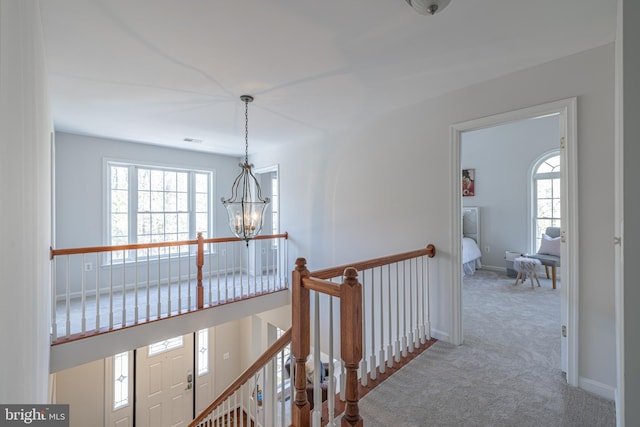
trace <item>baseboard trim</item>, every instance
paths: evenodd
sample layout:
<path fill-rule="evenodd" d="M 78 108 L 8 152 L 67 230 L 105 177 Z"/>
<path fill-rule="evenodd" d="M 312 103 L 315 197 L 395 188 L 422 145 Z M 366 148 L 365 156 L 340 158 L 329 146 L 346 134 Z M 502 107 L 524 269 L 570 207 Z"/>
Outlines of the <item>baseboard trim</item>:
<path fill-rule="evenodd" d="M 450 334 L 440 331 L 436 329 L 432 329 L 431 332 L 431 336 L 437 340 L 446 342 L 451 343 L 451 338 Z"/>
<path fill-rule="evenodd" d="M 493 266 L 489 265 L 484 265 L 484 263 L 480 269 L 483 270 L 485 270 L 497 272 L 506 273 L 506 268 L 504 267 Z"/>
<path fill-rule="evenodd" d="M 603 398 L 610 400 L 615 400 L 616 394 L 616 388 L 588 378 L 580 377 L 579 378 L 578 384 L 581 389 Z"/>

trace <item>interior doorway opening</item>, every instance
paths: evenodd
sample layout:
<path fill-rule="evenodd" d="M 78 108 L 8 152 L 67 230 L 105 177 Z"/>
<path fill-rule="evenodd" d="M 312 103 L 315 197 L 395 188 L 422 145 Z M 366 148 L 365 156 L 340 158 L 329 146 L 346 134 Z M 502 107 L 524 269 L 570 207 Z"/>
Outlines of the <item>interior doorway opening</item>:
<path fill-rule="evenodd" d="M 472 168 L 462 163 L 462 139 L 464 133 L 548 115 L 557 115 L 559 119 L 559 128 L 557 142 L 561 155 L 561 189 L 563 196 L 561 203 L 562 216 L 561 223 L 561 256 L 562 260 L 560 276 L 563 282 L 560 290 L 562 327 L 557 333 L 561 335 L 561 366 L 570 385 L 578 386 L 577 364 L 578 336 L 578 306 L 577 233 L 578 227 L 577 194 L 577 147 L 576 98 L 564 100 L 457 124 L 451 127 L 452 186 L 457 189 L 452 201 L 452 212 L 461 212 L 463 203 L 461 170 Z M 454 242 L 452 271 L 453 284 L 452 289 L 452 343 L 463 344 L 462 269 L 462 215 L 453 215 L 452 241 Z M 476 170 L 474 189 L 476 195 L 480 193 L 482 182 Z M 489 252 L 493 251 L 490 245 Z"/>

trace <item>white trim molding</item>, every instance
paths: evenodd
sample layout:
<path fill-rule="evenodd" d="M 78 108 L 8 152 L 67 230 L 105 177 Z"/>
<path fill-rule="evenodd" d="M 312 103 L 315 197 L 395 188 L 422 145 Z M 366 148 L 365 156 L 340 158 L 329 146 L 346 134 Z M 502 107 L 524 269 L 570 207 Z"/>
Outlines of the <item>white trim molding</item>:
<path fill-rule="evenodd" d="M 451 199 L 452 224 L 451 237 L 452 241 L 451 342 L 459 346 L 463 341 L 461 251 L 461 217 L 455 213 L 461 211 L 461 185 L 460 181 L 461 159 L 461 140 L 463 132 L 487 128 L 512 122 L 552 114 L 560 114 L 560 136 L 564 138 L 561 151 L 561 164 L 563 204 L 562 209 L 563 214 L 561 227 L 564 243 L 561 247 L 563 261 L 561 267 L 562 285 L 560 289 L 562 296 L 562 324 L 567 326 L 567 339 L 563 341 L 563 352 L 562 368 L 566 371 L 568 384 L 579 387 L 578 366 L 579 309 L 578 266 L 578 176 L 577 139 L 577 98 L 574 97 L 452 125 L 450 129 L 451 188 L 456 188 Z"/>

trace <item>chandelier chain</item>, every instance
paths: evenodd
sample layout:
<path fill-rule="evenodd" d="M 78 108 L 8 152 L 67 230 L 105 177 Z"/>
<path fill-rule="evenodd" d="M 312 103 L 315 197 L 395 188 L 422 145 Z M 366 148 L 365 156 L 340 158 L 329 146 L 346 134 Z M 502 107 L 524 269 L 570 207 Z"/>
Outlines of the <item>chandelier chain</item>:
<path fill-rule="evenodd" d="M 248 164 L 248 106 L 249 100 L 245 98 L 245 164 Z"/>

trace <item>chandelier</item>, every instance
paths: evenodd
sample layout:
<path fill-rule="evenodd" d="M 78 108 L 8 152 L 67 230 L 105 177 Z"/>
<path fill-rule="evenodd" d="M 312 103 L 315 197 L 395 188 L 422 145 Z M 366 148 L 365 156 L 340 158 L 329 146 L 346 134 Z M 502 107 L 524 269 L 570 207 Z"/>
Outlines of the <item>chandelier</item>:
<path fill-rule="evenodd" d="M 248 246 L 249 240 L 257 236 L 261 231 L 263 224 L 263 217 L 265 209 L 269 203 L 271 199 L 262 197 L 261 190 L 259 183 L 252 171 L 253 165 L 248 164 L 248 103 L 255 99 L 249 95 L 243 95 L 239 98 L 245 103 L 245 160 L 243 164 L 238 165 L 242 168 L 241 172 L 236 178 L 232 186 L 232 195 L 229 199 L 222 198 L 222 202 L 227 210 L 230 228 L 233 234 L 237 237 L 245 240 Z"/>

